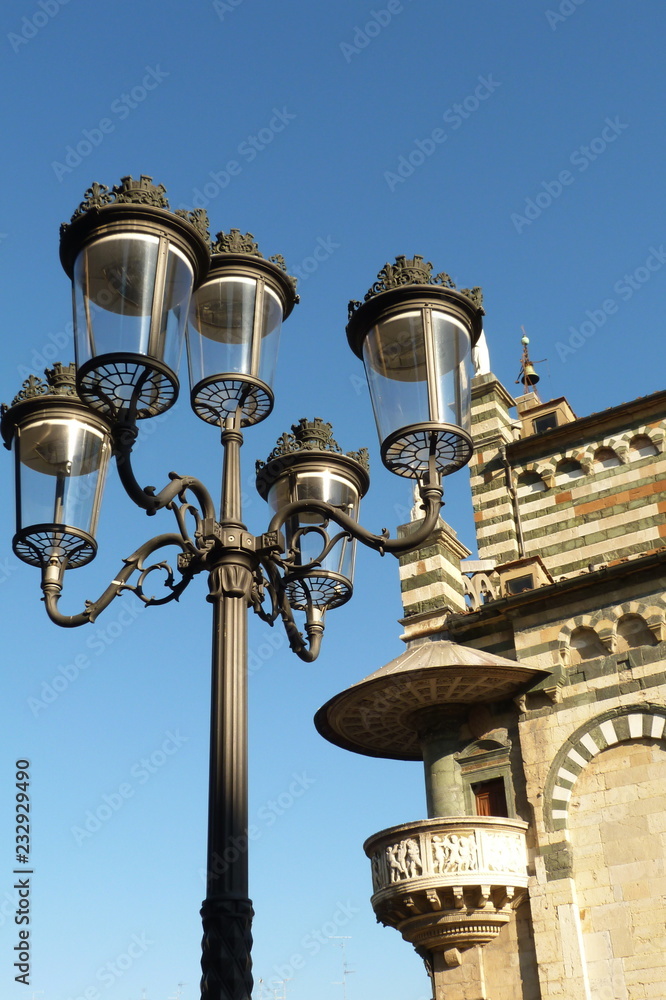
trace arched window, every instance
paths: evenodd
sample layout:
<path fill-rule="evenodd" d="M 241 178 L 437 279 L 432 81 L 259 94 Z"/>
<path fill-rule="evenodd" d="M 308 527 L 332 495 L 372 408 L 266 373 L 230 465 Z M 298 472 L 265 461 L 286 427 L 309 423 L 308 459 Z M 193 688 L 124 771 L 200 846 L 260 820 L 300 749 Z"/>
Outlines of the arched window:
<path fill-rule="evenodd" d="M 645 645 L 656 645 L 657 641 L 642 617 L 636 614 L 629 614 L 622 617 L 618 623 L 616 648 L 619 652 Z"/>
<path fill-rule="evenodd" d="M 594 629 L 587 627 L 578 627 L 571 632 L 570 643 L 570 663 L 574 664 L 603 655 L 608 655 L 608 650 L 604 645 Z"/>
<path fill-rule="evenodd" d="M 638 435 L 631 440 L 630 445 L 633 458 L 641 458 L 658 455 L 658 451 L 656 447 L 647 435 Z"/>
<path fill-rule="evenodd" d="M 517 493 L 519 497 L 542 492 L 547 490 L 547 486 L 545 482 L 537 472 L 531 471 L 525 471 L 519 475 L 517 483 Z"/>
<path fill-rule="evenodd" d="M 560 462 L 556 469 L 556 481 L 559 483 L 565 483 L 583 476 L 584 472 L 579 462 L 569 459 L 567 459 Z"/>
<path fill-rule="evenodd" d="M 607 447 L 599 449 L 594 455 L 595 465 L 604 469 L 618 466 L 621 464 L 618 456 L 614 450 Z"/>

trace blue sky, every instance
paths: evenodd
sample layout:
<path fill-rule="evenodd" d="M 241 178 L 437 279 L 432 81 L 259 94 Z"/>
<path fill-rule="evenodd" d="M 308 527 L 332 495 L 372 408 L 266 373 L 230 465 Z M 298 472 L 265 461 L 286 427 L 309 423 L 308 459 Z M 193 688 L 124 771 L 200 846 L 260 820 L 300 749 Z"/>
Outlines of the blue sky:
<path fill-rule="evenodd" d="M 492 369 L 513 392 L 524 325 L 541 378 L 541 397 L 566 395 L 579 416 L 663 388 L 662 308 L 666 278 L 663 161 L 665 7 L 654 0 L 630 6 L 617 0 L 465 0 L 336 1 L 202 0 L 186 3 L 14 0 L 1 10 L 3 148 L 0 253 L 3 312 L 1 399 L 10 402 L 29 371 L 72 357 L 70 286 L 58 262 L 58 231 L 94 180 L 112 186 L 122 175 L 146 173 L 166 186 L 172 206 L 207 207 L 213 232 L 234 227 L 254 233 L 264 254 L 282 253 L 300 280 L 301 303 L 284 326 L 272 417 L 246 434 L 244 453 L 245 515 L 251 531 L 264 531 L 269 513 L 252 484 L 255 457 L 264 459 L 281 433 L 302 416 L 326 418 L 345 451 L 370 446 L 372 485 L 362 510 L 362 522 L 377 531 L 408 519 L 410 485 L 382 469 L 362 368 L 345 343 L 346 301 L 362 297 L 384 262 L 419 253 L 464 286 L 483 286 Z M 4 465 L 5 542 L 0 555 L 0 619 L 2 623 L 0 814 L 0 976 L 3 997 L 141 999 L 196 998 L 205 841 L 210 619 L 203 579 L 196 579 L 178 605 L 142 611 L 129 595 L 86 630 L 58 630 L 41 608 L 38 573 L 12 556 L 12 470 L 8 453 Z M 311 716 L 328 698 L 401 653 L 397 562 L 360 551 L 354 601 L 328 617 L 322 655 L 310 666 L 289 655 L 282 635 L 253 620 L 250 634 L 251 820 L 256 827 L 250 865 L 255 910 L 255 976 L 266 984 L 285 978 L 288 1000 L 343 1000 L 341 942 L 346 945 L 348 999 L 421 1000 L 430 992 L 421 962 L 396 932 L 376 925 L 369 903 L 370 874 L 361 843 L 382 828 L 426 816 L 422 769 L 416 764 L 359 758 L 327 744 L 315 733 Z M 171 469 L 203 478 L 217 495 L 221 459 L 216 431 L 190 414 L 185 391 L 177 408 L 144 429 L 136 460 L 140 480 L 160 486 Z M 153 532 L 172 530 L 167 512 L 146 524 L 112 477 L 105 496 L 96 561 L 68 576 L 62 607 L 72 613 L 101 592 L 128 554 Z M 31 987 L 14 983 L 14 761 L 30 759 L 34 855 Z M 467 474 L 447 481 L 445 516 L 473 550 Z M 91 836 L 79 835 L 87 816 L 111 801 L 116 807 Z"/>

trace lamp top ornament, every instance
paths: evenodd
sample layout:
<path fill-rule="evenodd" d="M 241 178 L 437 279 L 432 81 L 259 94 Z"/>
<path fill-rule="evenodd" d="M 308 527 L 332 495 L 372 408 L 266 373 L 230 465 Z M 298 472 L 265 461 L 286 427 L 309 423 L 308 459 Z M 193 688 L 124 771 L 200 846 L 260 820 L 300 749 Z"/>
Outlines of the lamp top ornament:
<path fill-rule="evenodd" d="M 46 394 L 57 395 L 76 396 L 76 366 L 72 363 L 64 366 L 61 362 L 56 362 L 52 369 L 45 369 L 46 383 L 39 377 L 31 374 L 23 383 L 21 389 L 12 401 L 12 406 L 24 401 Z M 3 413 L 6 408 L 3 403 Z"/>
<path fill-rule="evenodd" d="M 478 287 L 457 289 L 453 280 L 445 271 L 432 275 L 433 265 L 418 254 L 409 259 L 404 255 L 398 255 L 393 265 L 387 262 L 379 272 L 376 281 L 364 296 L 364 301 L 350 300 L 348 307 L 348 322 L 347 331 L 350 345 L 358 357 L 362 357 L 362 337 L 358 337 L 361 325 L 366 328 L 373 322 L 384 307 L 393 304 L 402 298 L 413 299 L 420 297 L 430 297 L 451 301 L 473 307 L 474 344 L 480 335 L 484 313 L 482 288 Z"/>
<path fill-rule="evenodd" d="M 265 463 L 259 459 L 256 463 L 257 472 L 275 459 L 305 451 L 327 451 L 343 455 L 342 449 L 332 436 L 332 425 L 316 416 L 312 422 L 303 417 L 291 427 L 291 435 L 285 432 L 280 438 Z M 362 448 L 356 452 L 348 452 L 347 456 L 358 462 L 367 470 L 369 469 L 369 457 L 367 448 Z"/>
<path fill-rule="evenodd" d="M 73 414 L 83 411 L 87 412 L 87 408 L 80 398 L 76 388 L 76 366 L 73 362 L 67 365 L 56 361 L 52 368 L 44 369 L 45 380 L 31 373 L 25 381 L 9 407 L 3 403 L 0 407 L 1 431 L 6 449 L 10 449 L 16 426 L 24 416 L 43 406 L 52 407 L 60 403 L 65 404 Z"/>
<path fill-rule="evenodd" d="M 291 427 L 292 434 L 283 433 L 266 461 L 258 460 L 255 465 L 257 476 L 257 488 L 265 499 L 273 482 L 287 469 L 298 463 L 300 458 L 313 457 L 320 453 L 326 453 L 337 465 L 340 461 L 347 468 L 350 462 L 359 467 L 359 472 L 366 493 L 369 483 L 369 454 L 366 448 L 344 453 L 333 437 L 331 424 L 316 416 L 312 421 L 302 418 Z M 340 456 L 339 460 L 333 456 Z"/>
<path fill-rule="evenodd" d="M 231 228 L 227 234 L 223 231 L 217 233 L 215 241 L 211 243 L 211 252 L 214 256 L 213 266 L 224 263 L 224 257 L 218 256 L 217 262 L 214 255 L 233 255 L 237 257 L 254 257 L 266 262 L 278 271 L 277 276 L 283 285 L 286 279 L 286 289 L 289 293 L 287 296 L 288 310 L 285 317 L 290 313 L 294 305 L 299 303 L 300 297 L 296 293 L 297 279 L 288 273 L 284 257 L 279 253 L 266 258 L 260 251 L 252 233 L 242 234 L 239 229 Z"/>
<path fill-rule="evenodd" d="M 101 227 L 105 219 L 126 220 L 130 218 L 165 222 L 169 220 L 182 235 L 189 233 L 191 243 L 193 236 L 198 264 L 204 276 L 208 269 L 210 250 L 209 220 L 206 211 L 200 208 L 171 210 L 166 194 L 166 188 L 161 184 L 154 184 L 151 176 L 142 175 L 137 180 L 129 175 L 121 178 L 121 183 L 110 188 L 94 181 L 84 194 L 84 198 L 73 214 L 69 223 L 62 223 L 60 229 L 60 258 L 66 273 L 71 276 L 77 253 L 90 234 Z"/>

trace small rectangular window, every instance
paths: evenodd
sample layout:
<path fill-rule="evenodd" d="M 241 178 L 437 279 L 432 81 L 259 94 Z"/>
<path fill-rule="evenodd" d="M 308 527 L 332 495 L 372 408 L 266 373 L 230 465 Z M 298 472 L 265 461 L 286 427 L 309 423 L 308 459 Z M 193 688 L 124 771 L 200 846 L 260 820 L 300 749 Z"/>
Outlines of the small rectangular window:
<path fill-rule="evenodd" d="M 533 423 L 534 433 L 540 433 L 552 429 L 558 426 L 557 415 L 555 411 L 533 419 Z"/>
<path fill-rule="evenodd" d="M 502 777 L 471 785 L 475 797 L 477 816 L 496 816 L 508 818 L 508 811 L 505 788 Z"/>
<path fill-rule="evenodd" d="M 515 595 L 522 593 L 529 590 L 534 589 L 534 582 L 532 574 L 522 576 L 513 578 L 506 581 L 506 590 L 508 594 Z"/>

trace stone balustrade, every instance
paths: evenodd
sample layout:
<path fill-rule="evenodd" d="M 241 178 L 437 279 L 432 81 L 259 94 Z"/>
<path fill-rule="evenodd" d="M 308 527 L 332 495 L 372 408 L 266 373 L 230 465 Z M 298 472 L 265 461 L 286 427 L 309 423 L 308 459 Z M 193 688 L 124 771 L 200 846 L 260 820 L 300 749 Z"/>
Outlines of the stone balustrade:
<path fill-rule="evenodd" d="M 364 846 L 372 866 L 373 889 L 372 904 L 379 921 L 395 928 L 420 952 L 442 952 L 448 964 L 459 964 L 461 950 L 491 941 L 510 919 L 512 911 L 524 897 L 528 883 L 525 839 L 526 823 L 513 819 L 477 816 L 436 818 L 394 827 L 369 837 Z"/>

